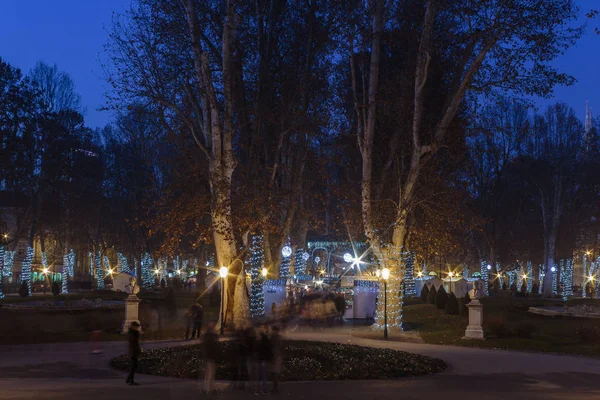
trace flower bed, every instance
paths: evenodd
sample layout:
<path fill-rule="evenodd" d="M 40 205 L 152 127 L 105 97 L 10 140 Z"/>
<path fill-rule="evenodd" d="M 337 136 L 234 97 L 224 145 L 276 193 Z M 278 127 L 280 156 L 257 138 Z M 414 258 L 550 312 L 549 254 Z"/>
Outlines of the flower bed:
<path fill-rule="evenodd" d="M 322 342 L 284 341 L 284 359 L 281 375 L 281 381 L 347 380 L 389 379 L 430 374 L 445 370 L 447 365 L 441 360 L 399 351 L 371 348 L 352 345 Z M 139 360 L 138 371 L 146 374 L 185 378 L 197 378 L 203 375 L 205 364 L 202 359 L 202 348 L 198 345 L 152 350 L 143 353 Z M 237 344 L 232 341 L 219 343 L 221 356 L 217 368 L 217 379 L 226 380 L 236 380 L 237 363 L 236 365 Z M 129 363 L 127 357 L 121 356 L 111 360 L 110 365 L 117 369 L 126 370 Z"/>

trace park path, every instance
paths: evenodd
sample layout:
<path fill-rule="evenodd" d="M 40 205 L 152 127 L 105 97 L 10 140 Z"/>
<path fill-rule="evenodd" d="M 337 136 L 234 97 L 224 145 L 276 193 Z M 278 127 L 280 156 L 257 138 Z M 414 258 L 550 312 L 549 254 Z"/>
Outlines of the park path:
<path fill-rule="evenodd" d="M 450 399 L 475 399 L 485 396 L 486 400 L 511 398 L 532 400 L 577 399 L 600 399 L 600 359 L 572 356 L 527 353 L 384 341 L 354 337 L 347 329 L 295 332 L 288 335 L 291 339 L 329 341 L 377 347 L 384 347 L 441 358 L 450 364 L 449 371 L 431 376 L 386 381 L 306 382 L 284 383 L 280 394 L 264 396 L 269 398 L 302 399 L 314 400 L 316 395 L 323 398 L 351 400 L 390 399 L 421 399 L 435 395 Z M 88 343 L 71 343 L 9 346 L 0 346 L 0 399 L 31 399 L 41 400 L 54 399 L 118 400 L 157 399 L 201 399 L 199 383 L 195 381 L 147 376 L 139 376 L 140 387 L 127 387 L 123 382 L 125 374 L 111 369 L 107 365 L 110 358 L 125 352 L 126 342 L 109 342 L 104 344 L 104 354 L 92 355 Z M 252 394 L 229 390 L 228 384 L 223 383 L 217 397 L 224 400 L 254 398 Z M 181 341 L 143 343 L 145 348 L 165 347 L 190 343 Z"/>

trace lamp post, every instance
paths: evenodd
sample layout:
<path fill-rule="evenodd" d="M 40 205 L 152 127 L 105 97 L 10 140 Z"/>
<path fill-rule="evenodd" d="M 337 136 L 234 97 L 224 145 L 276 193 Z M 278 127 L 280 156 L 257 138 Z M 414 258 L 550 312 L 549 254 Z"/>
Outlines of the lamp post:
<path fill-rule="evenodd" d="M 452 279 L 454 275 L 454 274 L 451 270 L 448 275 L 450 279 L 450 293 L 452 293 Z"/>
<path fill-rule="evenodd" d="M 48 268 L 44 268 L 42 272 L 43 272 L 44 276 L 43 293 L 45 296 L 46 294 L 46 287 L 48 280 L 48 272 L 49 272 Z"/>
<path fill-rule="evenodd" d="M 220 268 L 220 275 L 222 283 L 221 288 L 221 317 L 220 334 L 223 335 L 224 333 L 225 320 L 224 317 L 224 309 L 225 287 L 225 278 L 227 277 L 228 273 L 228 268 L 224 266 Z"/>
<path fill-rule="evenodd" d="M 387 281 L 389 277 L 390 273 L 389 269 L 387 268 L 383 268 L 381 272 L 381 275 L 384 281 L 384 339 L 388 340 L 387 314 Z"/>

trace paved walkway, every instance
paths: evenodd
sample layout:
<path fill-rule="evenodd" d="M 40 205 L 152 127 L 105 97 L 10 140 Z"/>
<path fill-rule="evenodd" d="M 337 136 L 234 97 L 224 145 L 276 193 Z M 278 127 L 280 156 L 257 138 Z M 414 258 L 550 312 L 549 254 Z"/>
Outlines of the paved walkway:
<path fill-rule="evenodd" d="M 318 332 L 300 332 L 289 335 L 295 339 L 335 341 L 377 347 L 385 347 L 442 358 L 450 364 L 449 370 L 441 374 L 416 378 L 386 381 L 306 382 L 284 383 L 280 393 L 264 396 L 269 398 L 308 399 L 322 398 L 351 400 L 390 399 L 423 399 L 435 394 L 446 399 L 505 399 L 600 399 L 600 359 L 581 357 L 538 354 L 381 341 L 351 337 L 347 331 L 328 330 Z M 37 345 L 0 346 L 0 399 L 87 399 L 133 400 L 142 399 L 197 399 L 202 397 L 199 383 L 195 381 L 147 376 L 140 376 L 138 380 L 142 385 L 138 387 L 129 387 L 124 384 L 125 373 L 112 370 L 107 366 L 109 359 L 124 352 L 124 342 L 105 343 L 104 354 L 92 355 L 87 343 Z M 254 398 L 252 394 L 235 391 L 223 383 L 216 397 L 224 400 Z M 145 343 L 144 348 L 162 347 L 190 343 L 178 341 Z"/>

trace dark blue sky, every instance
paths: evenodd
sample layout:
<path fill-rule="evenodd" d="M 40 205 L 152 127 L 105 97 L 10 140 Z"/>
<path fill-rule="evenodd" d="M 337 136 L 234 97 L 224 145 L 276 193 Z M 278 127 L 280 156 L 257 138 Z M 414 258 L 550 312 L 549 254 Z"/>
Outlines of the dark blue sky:
<path fill-rule="evenodd" d="M 86 110 L 86 123 L 92 127 L 100 127 L 111 121 L 111 116 L 109 112 L 97 110 L 104 104 L 104 95 L 106 88 L 101 63 L 105 59 L 103 48 L 107 38 L 105 27 L 109 25 L 113 11 L 119 12 L 130 6 L 130 0 L 0 0 L 0 57 L 27 73 L 39 59 L 51 64 L 56 63 L 60 69 L 69 73 L 82 97 L 82 102 Z M 538 100 L 538 106 L 543 107 L 556 101 L 565 101 L 575 108 L 579 116 L 583 118 L 586 99 L 598 110 L 595 114 L 600 115 L 600 75 L 597 71 L 600 64 L 600 37 L 593 32 L 594 24 L 600 26 L 600 20 L 592 21 L 587 33 L 582 37 L 577 45 L 556 61 L 556 65 L 576 78 L 578 82 L 570 87 L 558 87 L 555 92 L 555 97 L 550 100 Z M 600 6 L 600 0 L 577 0 L 581 10 L 581 22 L 587 22 L 583 14 L 593 8 Z"/>

